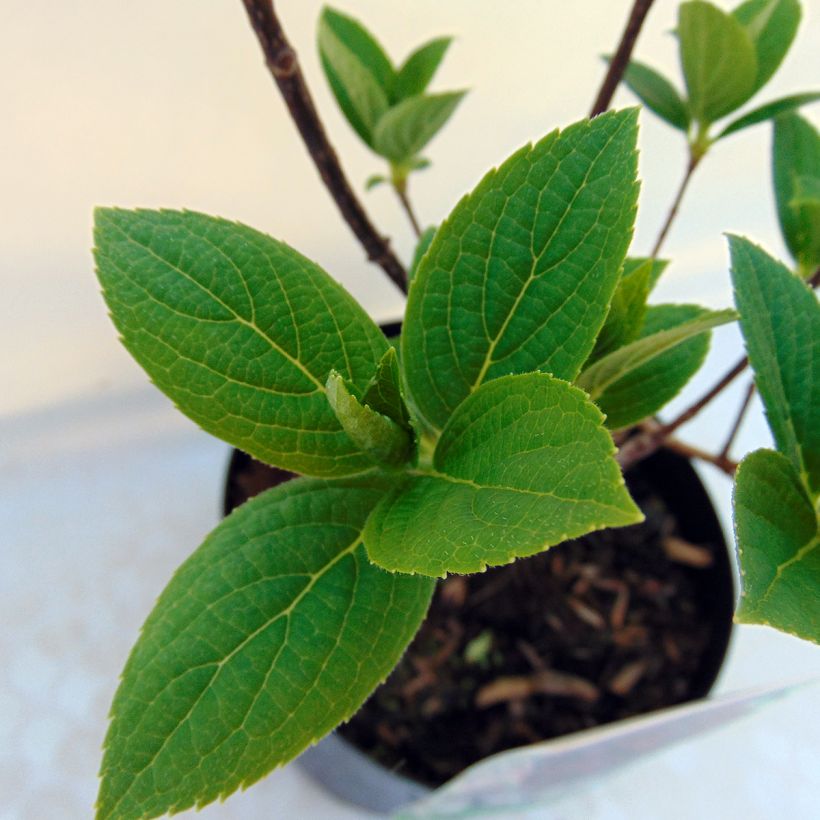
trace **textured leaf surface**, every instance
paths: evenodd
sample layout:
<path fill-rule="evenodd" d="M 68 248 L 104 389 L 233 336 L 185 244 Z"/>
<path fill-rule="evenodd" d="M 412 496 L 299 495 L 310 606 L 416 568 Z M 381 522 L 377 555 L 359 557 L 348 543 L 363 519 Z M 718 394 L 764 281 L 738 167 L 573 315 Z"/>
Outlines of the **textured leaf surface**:
<path fill-rule="evenodd" d="M 377 465 L 396 466 L 407 462 L 411 453 L 411 438 L 408 431 L 394 421 L 358 399 L 352 386 L 337 371 L 332 371 L 326 385 L 328 400 L 344 430 L 349 436 Z"/>
<path fill-rule="evenodd" d="M 801 9 L 798 0 L 747 0 L 732 13 L 745 27 L 754 44 L 757 61 L 757 72 L 753 91 L 759 90 L 773 75 L 786 55 L 795 37 L 801 17 Z"/>
<path fill-rule="evenodd" d="M 223 521 L 173 577 L 149 618 L 127 664 L 112 708 L 98 808 L 100 818 L 149 818 L 210 802 L 256 781 L 351 716 L 396 663 L 426 612 L 433 585 L 428 579 L 388 574 L 369 563 L 359 539 L 366 516 L 386 491 L 383 478 L 331 481 L 297 479 L 256 497 Z"/>
<path fill-rule="evenodd" d="M 754 43 L 747 30 L 737 18 L 702 0 L 682 3 L 679 8 L 678 29 L 682 65 L 688 91 L 690 112 L 694 121 L 708 124 L 739 108 L 754 92 L 757 73 L 757 62 Z"/>
<path fill-rule="evenodd" d="M 670 81 L 654 69 L 647 65 L 637 61 L 631 61 L 625 71 L 623 80 L 633 93 L 652 111 L 670 124 L 685 132 L 689 130 L 690 116 L 686 103 Z"/>
<path fill-rule="evenodd" d="M 795 179 L 795 194 L 791 202 L 792 207 L 797 207 L 805 205 L 816 205 L 820 204 L 820 177 L 797 176 Z"/>
<path fill-rule="evenodd" d="M 602 358 L 584 370 L 577 380 L 577 384 L 595 401 L 612 385 L 620 379 L 665 352 L 691 338 L 715 327 L 735 320 L 737 316 L 733 310 L 709 311 L 704 309 L 699 315 L 674 326 L 643 337 L 625 346 Z"/>
<path fill-rule="evenodd" d="M 634 340 L 640 334 L 647 308 L 646 303 L 650 291 L 653 268 L 653 260 L 647 259 L 641 264 L 629 268 L 625 264 L 620 281 L 613 296 L 608 314 L 586 366 Z"/>
<path fill-rule="evenodd" d="M 330 476 L 350 474 L 372 467 L 372 463 L 343 431 L 325 397 L 325 380 L 333 368 L 363 389 L 389 344 L 357 303 L 319 267 L 284 244 L 243 225 L 191 212 L 97 210 L 95 236 L 98 274 L 111 314 L 127 348 L 155 382 L 185 414 L 210 432 L 264 462 L 301 473 Z"/>
<path fill-rule="evenodd" d="M 820 493 L 820 306 L 816 296 L 803 281 L 760 248 L 740 237 L 729 237 L 733 285 L 748 356 L 778 449 L 789 458 L 814 500 Z"/>
<path fill-rule="evenodd" d="M 820 92 L 806 92 L 777 99 L 754 109 L 746 114 L 733 121 L 719 133 L 717 139 L 720 139 L 736 132 L 794 110 L 810 103 L 820 100 Z"/>
<path fill-rule="evenodd" d="M 444 430 L 436 448 L 431 470 L 415 470 L 376 507 L 365 528 L 365 542 L 370 559 L 391 570 L 437 576 L 450 572 L 469 573 L 541 551 L 554 544 L 603 527 L 629 525 L 643 518 L 626 491 L 609 434 L 603 428 L 601 415 L 579 390 L 544 373 L 502 377 L 482 386 L 459 407 Z"/>
<path fill-rule="evenodd" d="M 654 414 L 675 397 L 702 365 L 708 351 L 710 342 L 710 333 L 703 332 L 680 343 L 627 373 L 609 385 L 594 401 L 606 416 L 607 427 L 614 430 L 636 423 Z M 687 324 L 709 313 L 699 306 L 679 304 L 649 306 L 640 334 L 641 339 Z"/>
<path fill-rule="evenodd" d="M 490 172 L 470 195 L 463 198 L 440 228 L 422 260 L 410 291 L 402 342 L 402 360 L 413 401 L 428 424 L 440 430 L 459 403 L 486 380 L 507 374 L 542 370 L 568 380 L 574 379 L 590 352 L 606 316 L 630 240 L 636 208 L 636 109 L 608 114 L 570 126 L 518 151 L 497 169 Z"/>
<path fill-rule="evenodd" d="M 789 113 L 776 118 L 774 126 L 773 157 L 773 175 L 778 216 L 785 241 L 794 258 L 809 272 L 820 263 L 820 214 L 815 206 L 808 204 L 796 207 L 793 203 L 797 193 L 797 179 L 807 177 L 820 179 L 820 134 L 808 120 L 794 113 Z"/>
<path fill-rule="evenodd" d="M 750 454 L 742 461 L 737 472 L 734 496 L 734 519 L 743 587 L 737 619 L 745 623 L 766 624 L 820 644 L 820 541 L 817 516 L 791 463 L 783 454 L 763 449 Z"/>
<path fill-rule="evenodd" d="M 422 258 L 429 248 L 436 233 L 436 227 L 432 226 L 424 230 L 418 240 L 415 248 L 408 275 L 410 284 L 412 282 Z"/>
<path fill-rule="evenodd" d="M 409 56 L 398 70 L 392 90 L 392 100 L 397 101 L 421 94 L 425 91 L 444 57 L 452 41 L 451 37 L 441 37 L 428 42 L 417 49 Z"/>
<path fill-rule="evenodd" d="M 319 20 L 318 42 L 321 61 L 329 83 L 340 107 L 351 125 L 368 145 L 372 145 L 373 128 L 389 106 L 389 97 L 395 75 L 392 65 L 380 46 L 366 29 L 354 19 L 335 10 L 325 8 Z"/>
<path fill-rule="evenodd" d="M 466 92 L 460 91 L 429 95 L 421 95 L 410 97 L 395 105 L 380 118 L 374 132 L 373 143 L 374 149 L 381 155 L 395 163 L 403 163 L 409 161 L 428 143 L 450 118 Z"/>
<path fill-rule="evenodd" d="M 363 402 L 382 414 L 393 420 L 406 429 L 411 430 L 409 414 L 401 392 L 400 385 L 401 379 L 396 348 L 390 347 L 379 362 L 376 372 L 366 387 L 363 396 Z"/>

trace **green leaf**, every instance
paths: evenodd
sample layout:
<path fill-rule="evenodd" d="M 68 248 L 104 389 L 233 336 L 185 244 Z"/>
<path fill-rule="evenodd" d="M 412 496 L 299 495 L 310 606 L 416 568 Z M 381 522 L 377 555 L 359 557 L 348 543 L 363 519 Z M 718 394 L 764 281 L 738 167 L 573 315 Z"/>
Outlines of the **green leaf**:
<path fill-rule="evenodd" d="M 391 671 L 424 617 L 433 587 L 428 579 L 388 574 L 369 563 L 361 543 L 361 531 L 368 515 L 388 487 L 382 477 L 334 481 L 296 479 L 256 497 L 225 519 L 176 573 L 148 619 L 127 664 L 113 704 L 111 725 L 107 736 L 98 809 L 98 820 L 152 817 L 210 803 L 252 783 L 292 758 L 355 712 L 377 684 Z"/>
<path fill-rule="evenodd" d="M 587 367 L 595 361 L 636 339 L 640 333 L 647 307 L 646 303 L 650 290 L 650 281 L 653 270 L 653 260 L 647 258 L 643 263 L 627 271 L 625 265 L 618 285 L 612 299 L 609 312 L 599 335 L 592 353 L 585 365 Z"/>
<path fill-rule="evenodd" d="M 743 587 L 737 618 L 742 623 L 765 624 L 820 644 L 820 541 L 817 516 L 790 461 L 780 453 L 763 449 L 749 454 L 738 467 L 734 496 L 734 520 Z"/>
<path fill-rule="evenodd" d="M 378 174 L 373 175 L 369 176 L 365 182 L 365 190 L 370 191 L 390 181 L 386 176 Z"/>
<path fill-rule="evenodd" d="M 600 528 L 633 524 L 643 519 L 624 486 L 611 438 L 602 425 L 602 416 L 580 391 L 548 374 L 532 373 L 499 378 L 483 385 L 460 405 L 446 426 L 436 447 L 431 468 L 414 470 L 384 498 L 367 521 L 364 538 L 369 557 L 379 565 L 394 571 L 436 576 L 448 573 L 472 573 L 542 551 L 550 546 Z"/>
<path fill-rule="evenodd" d="M 723 138 L 744 129 L 776 117 L 781 114 L 789 112 L 810 103 L 820 100 L 820 92 L 806 92 L 800 94 L 792 95 L 769 102 L 751 111 L 728 124 L 717 136 L 715 140 Z"/>
<path fill-rule="evenodd" d="M 700 368 L 708 352 L 711 334 L 707 331 L 692 336 L 630 371 L 609 385 L 596 400 L 596 404 L 606 416 L 607 427 L 614 430 L 632 425 L 656 413 L 677 395 Z M 709 311 L 695 305 L 677 304 L 666 304 L 649 306 L 639 335 L 640 339 L 650 338 L 659 333 L 672 330 L 708 315 Z"/>
<path fill-rule="evenodd" d="M 582 372 L 576 382 L 595 401 L 614 383 L 636 369 L 692 337 L 710 330 L 715 327 L 735 320 L 737 316 L 733 310 L 709 311 L 704 309 L 699 315 L 674 326 L 643 337 L 627 345 L 600 359 Z"/>
<path fill-rule="evenodd" d="M 409 432 L 412 430 L 409 413 L 401 393 L 400 385 L 401 381 L 397 352 L 394 347 L 390 347 L 385 353 L 378 365 L 376 372 L 365 389 L 362 400 L 367 405 L 395 422 Z"/>
<path fill-rule="evenodd" d="M 808 204 L 793 208 L 793 202 L 797 194 L 797 179 L 805 177 L 820 178 L 820 134 L 809 121 L 794 113 L 778 116 L 774 122 L 773 159 L 773 176 L 777 211 L 783 236 L 787 246 L 796 260 L 805 270 L 810 271 L 820 263 L 820 214 L 815 206 Z"/>
<path fill-rule="evenodd" d="M 455 110 L 466 92 L 460 91 L 433 95 L 419 95 L 405 99 L 394 106 L 380 118 L 375 128 L 373 139 L 374 150 L 382 156 L 394 163 L 401 164 L 411 161 L 419 151 L 423 149 L 448 120 Z"/>
<path fill-rule="evenodd" d="M 355 443 L 379 465 L 396 466 L 406 463 L 409 459 L 412 451 L 412 441 L 408 431 L 391 419 L 371 407 L 357 398 L 351 385 L 335 371 L 331 371 L 326 386 L 328 400 L 344 430 Z"/>
<path fill-rule="evenodd" d="M 405 61 L 397 72 L 392 91 L 392 101 L 398 102 L 404 99 L 421 94 L 425 91 L 444 57 L 452 41 L 452 37 L 441 37 L 430 41 L 414 51 Z"/>
<path fill-rule="evenodd" d="M 820 493 L 820 305 L 814 292 L 797 276 L 754 244 L 740 237 L 730 236 L 731 269 L 737 307 L 748 356 L 778 450 L 788 457 L 815 501 Z"/>
<path fill-rule="evenodd" d="M 325 398 L 325 380 L 334 368 L 360 388 L 365 386 L 389 344 L 358 304 L 319 267 L 284 244 L 241 224 L 191 212 L 99 209 L 94 213 L 97 271 L 110 312 L 127 348 L 155 383 L 187 415 L 206 430 L 264 462 L 305 474 L 335 476 L 355 473 L 372 467 L 372 462 L 344 432 Z"/>
<path fill-rule="evenodd" d="M 632 92 L 653 112 L 673 126 L 685 132 L 689 130 L 690 116 L 686 103 L 670 81 L 648 65 L 632 60 L 624 73 L 623 81 Z M 609 62 L 610 58 L 604 58 Z"/>
<path fill-rule="evenodd" d="M 422 258 L 429 248 L 437 230 L 435 226 L 430 226 L 424 230 L 419 238 L 415 248 L 411 264 L 408 275 L 409 284 L 412 284 L 419 265 Z"/>
<path fill-rule="evenodd" d="M 792 208 L 799 208 L 806 205 L 815 206 L 820 204 L 820 177 L 796 176 L 794 182 L 795 195 L 790 204 Z"/>
<path fill-rule="evenodd" d="M 787 53 L 795 37 L 801 17 L 801 9 L 798 0 L 748 0 L 733 11 L 733 16 L 743 24 L 752 39 L 756 52 L 757 70 L 754 91 L 758 90 L 772 77 Z"/>
<path fill-rule="evenodd" d="M 409 295 L 402 341 L 402 359 L 407 384 L 417 410 L 431 428 L 441 429 L 455 408 L 486 380 L 509 374 L 542 370 L 569 381 L 574 379 L 589 355 L 606 316 L 631 237 L 637 199 L 636 162 L 637 109 L 608 113 L 552 133 L 536 144 L 524 147 L 487 175 L 471 194 L 463 198 L 440 228 L 421 261 Z"/>
<path fill-rule="evenodd" d="M 318 29 L 318 42 L 321 61 L 329 83 L 340 107 L 351 125 L 368 145 L 372 145 L 373 130 L 377 122 L 389 107 L 389 97 L 395 75 L 394 69 L 378 43 L 357 20 L 326 7 L 320 17 Z"/>
<path fill-rule="evenodd" d="M 624 261 L 622 277 L 628 276 L 636 271 L 636 270 L 647 262 L 651 263 L 651 268 L 649 281 L 650 291 L 654 289 L 662 274 L 669 265 L 669 260 L 646 257 L 627 257 Z"/>
<path fill-rule="evenodd" d="M 680 5 L 678 23 L 681 60 L 689 96 L 689 108 L 692 118 L 704 126 L 739 108 L 754 93 L 757 74 L 757 61 L 754 44 L 746 28 L 733 16 L 702 0 L 694 0 Z"/>

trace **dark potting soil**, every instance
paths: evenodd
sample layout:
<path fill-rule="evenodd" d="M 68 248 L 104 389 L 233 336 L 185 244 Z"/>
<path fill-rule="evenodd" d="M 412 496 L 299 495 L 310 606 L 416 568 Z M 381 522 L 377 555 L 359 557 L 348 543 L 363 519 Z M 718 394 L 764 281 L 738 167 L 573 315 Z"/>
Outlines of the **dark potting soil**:
<path fill-rule="evenodd" d="M 339 728 L 339 734 L 389 768 L 428 785 L 440 785 L 476 761 L 494 753 L 680 703 L 694 696 L 693 684 L 716 629 L 708 590 L 699 582 L 725 548 L 720 544 L 693 544 L 682 537 L 680 524 L 639 466 L 626 476 L 629 489 L 647 518 L 642 524 L 594 533 L 553 548 L 537 556 L 471 576 L 452 576 L 438 584 L 428 616 L 398 666 L 349 723 Z M 293 475 L 261 464 L 241 454 L 232 471 L 227 494 L 228 508 Z"/>

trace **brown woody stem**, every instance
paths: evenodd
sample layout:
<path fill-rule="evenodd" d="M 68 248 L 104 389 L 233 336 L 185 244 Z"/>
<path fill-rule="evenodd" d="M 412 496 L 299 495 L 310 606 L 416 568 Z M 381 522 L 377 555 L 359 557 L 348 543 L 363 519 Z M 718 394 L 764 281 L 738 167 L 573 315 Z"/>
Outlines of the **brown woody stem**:
<path fill-rule="evenodd" d="M 608 110 L 614 93 L 626 70 L 635 44 L 653 0 L 635 0 L 617 49 L 610 62 L 609 67 L 590 112 L 590 117 L 596 116 Z"/>
<path fill-rule="evenodd" d="M 672 224 L 677 215 L 684 195 L 694 172 L 703 156 L 701 155 L 690 153 L 690 157 L 683 177 L 663 225 L 661 229 L 650 254 L 653 259 L 657 258 L 668 234 Z"/>
<path fill-rule="evenodd" d="M 407 293 L 407 275 L 403 266 L 391 249 L 388 241 L 378 233 L 352 190 L 321 122 L 299 65 L 296 53 L 288 41 L 274 9 L 272 0 L 242 0 L 251 24 L 260 44 L 268 67 L 319 174 L 345 220 L 366 252 L 368 259 L 379 265 L 399 289 Z"/>
<path fill-rule="evenodd" d="M 723 447 L 720 452 L 721 457 L 727 457 L 730 451 L 741 426 L 754 394 L 756 385 L 753 379 L 748 386 L 734 422 L 728 434 Z"/>

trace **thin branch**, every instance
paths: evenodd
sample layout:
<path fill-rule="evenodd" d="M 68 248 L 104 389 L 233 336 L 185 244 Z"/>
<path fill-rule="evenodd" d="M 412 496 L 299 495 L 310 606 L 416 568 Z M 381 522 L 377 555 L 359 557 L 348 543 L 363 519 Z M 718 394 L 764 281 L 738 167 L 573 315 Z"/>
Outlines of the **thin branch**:
<path fill-rule="evenodd" d="M 651 256 L 653 259 L 657 257 L 666 238 L 673 222 L 677 214 L 684 195 L 687 189 L 692 176 L 699 163 L 702 156 L 690 153 L 690 157 L 683 177 L 669 211 L 651 252 Z"/>
<path fill-rule="evenodd" d="M 367 253 L 368 259 L 380 266 L 391 280 L 406 294 L 407 288 L 407 273 L 389 246 L 389 242 L 377 232 L 349 184 L 318 115 L 298 62 L 297 55 L 285 36 L 271 0 L 243 0 L 250 22 L 259 41 L 266 62 L 320 176 L 345 220 Z"/>
<path fill-rule="evenodd" d="M 589 116 L 593 117 L 605 112 L 609 108 L 613 95 L 627 68 L 635 44 L 649 10 L 654 0 L 635 0 L 617 49 L 612 59 Z"/>
<path fill-rule="evenodd" d="M 728 434 L 720 453 L 721 457 L 727 457 L 733 445 L 749 407 L 756 388 L 757 387 L 753 379 L 749 384 L 736 416 L 735 420 Z"/>
<path fill-rule="evenodd" d="M 736 462 L 728 458 L 725 454 L 721 453 L 716 455 L 679 440 L 673 437 L 664 439 L 663 446 L 688 458 L 694 458 L 711 464 L 721 470 L 729 476 L 733 476 L 738 466 Z"/>
<path fill-rule="evenodd" d="M 420 225 L 408 196 L 407 192 L 406 183 L 402 184 L 393 183 L 393 187 L 402 206 L 410 222 L 417 239 L 421 237 L 422 231 Z"/>
<path fill-rule="evenodd" d="M 704 395 L 670 422 L 665 424 L 661 424 L 650 430 L 642 432 L 626 441 L 616 457 L 624 470 L 631 465 L 647 457 L 657 450 L 672 433 L 690 420 L 696 415 L 744 371 L 748 364 L 748 360 L 745 356 L 732 368 Z"/>

